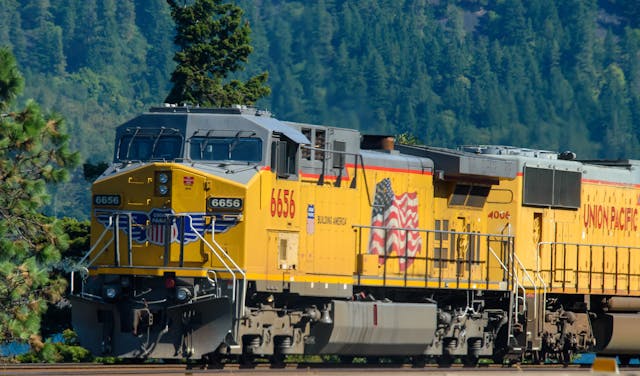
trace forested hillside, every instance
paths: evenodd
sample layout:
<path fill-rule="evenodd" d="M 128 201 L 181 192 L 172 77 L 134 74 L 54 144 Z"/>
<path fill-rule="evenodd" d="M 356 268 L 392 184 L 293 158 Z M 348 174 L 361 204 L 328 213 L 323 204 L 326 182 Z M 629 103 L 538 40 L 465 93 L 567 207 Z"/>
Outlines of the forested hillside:
<path fill-rule="evenodd" d="M 505 144 L 554 150 L 573 150 L 581 158 L 640 158 L 640 0 L 490 0 L 340 1 L 239 0 L 251 27 L 253 51 L 244 76 L 269 71 L 272 96 L 258 103 L 283 119 L 345 126 L 371 132 L 394 134 L 409 132 L 428 145 L 453 146 L 472 143 Z M 43 107 L 61 113 L 67 120 L 73 144 L 85 160 L 96 162 L 111 159 L 114 126 L 124 120 L 162 101 L 170 91 L 169 78 L 174 66 L 173 24 L 165 0 L 0 0 L 0 44 L 11 47 L 25 76 L 26 96 L 36 99 Z M 87 217 L 89 196 L 80 171 L 72 183 L 62 186 L 51 209 L 52 213 Z"/>

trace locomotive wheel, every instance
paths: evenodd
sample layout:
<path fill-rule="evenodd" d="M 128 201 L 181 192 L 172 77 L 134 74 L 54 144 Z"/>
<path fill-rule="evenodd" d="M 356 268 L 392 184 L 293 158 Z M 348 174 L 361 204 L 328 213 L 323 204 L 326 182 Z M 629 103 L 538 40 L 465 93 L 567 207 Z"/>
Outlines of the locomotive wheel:
<path fill-rule="evenodd" d="M 505 354 L 502 352 L 498 352 L 493 354 L 491 359 L 492 359 L 494 364 L 503 365 L 504 365 L 505 359 Z"/>
<path fill-rule="evenodd" d="M 629 355 L 619 355 L 618 357 L 620 364 L 621 365 L 625 366 L 629 365 L 629 364 L 631 360 L 631 356 Z"/>
<path fill-rule="evenodd" d="M 367 356 L 366 359 L 366 363 L 369 364 L 379 364 L 380 362 L 380 357 L 376 356 Z"/>
<path fill-rule="evenodd" d="M 413 356 L 412 359 L 412 367 L 415 368 L 424 368 L 426 364 L 426 356 L 424 355 L 419 355 L 417 356 Z"/>
<path fill-rule="evenodd" d="M 206 354 L 202 356 L 202 361 L 203 365 L 205 368 L 214 369 L 220 369 L 224 367 L 221 354 L 214 352 L 215 353 Z"/>
<path fill-rule="evenodd" d="M 240 355 L 238 360 L 239 364 L 243 367 L 251 367 L 255 366 L 254 362 L 256 358 L 257 357 L 253 354 L 242 353 L 244 354 Z"/>
<path fill-rule="evenodd" d="M 272 369 L 273 368 L 284 368 L 285 366 L 285 361 L 286 355 L 281 353 L 275 353 L 269 358 Z"/>
<path fill-rule="evenodd" d="M 535 365 L 541 364 L 542 362 L 542 353 L 539 351 L 532 351 L 531 356 L 531 363 Z"/>
<path fill-rule="evenodd" d="M 480 358 L 476 355 L 468 355 L 463 358 L 463 363 L 465 367 L 476 367 L 478 363 L 479 359 Z"/>
<path fill-rule="evenodd" d="M 351 355 L 341 355 L 337 358 L 339 358 L 341 364 L 352 364 L 355 357 Z"/>
<path fill-rule="evenodd" d="M 563 350 L 561 354 L 561 359 L 564 366 L 568 366 L 571 362 L 572 354 L 573 356 L 573 351 L 568 349 L 567 350 Z"/>
<path fill-rule="evenodd" d="M 453 358 L 451 355 L 447 354 L 436 358 L 437 363 L 439 367 L 448 368 L 452 364 L 454 359 Z"/>

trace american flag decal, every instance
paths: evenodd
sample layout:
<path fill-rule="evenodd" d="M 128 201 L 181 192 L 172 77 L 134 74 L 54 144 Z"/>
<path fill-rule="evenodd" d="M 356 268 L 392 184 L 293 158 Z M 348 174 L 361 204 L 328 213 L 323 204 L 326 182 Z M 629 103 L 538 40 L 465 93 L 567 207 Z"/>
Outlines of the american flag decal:
<path fill-rule="evenodd" d="M 393 192 L 389 178 L 385 178 L 377 184 L 374 199 L 374 206 L 372 212 L 371 226 L 384 228 L 371 230 L 369 249 L 369 254 L 388 255 L 394 254 L 399 257 L 399 267 L 402 272 L 413 263 L 412 258 L 421 252 L 422 240 L 418 231 L 411 231 L 399 230 L 399 228 L 418 228 L 419 223 L 417 210 L 418 206 L 417 192 L 407 193 L 397 195 Z M 405 266 L 405 250 L 407 258 Z M 381 263 L 385 261 L 381 257 Z"/>

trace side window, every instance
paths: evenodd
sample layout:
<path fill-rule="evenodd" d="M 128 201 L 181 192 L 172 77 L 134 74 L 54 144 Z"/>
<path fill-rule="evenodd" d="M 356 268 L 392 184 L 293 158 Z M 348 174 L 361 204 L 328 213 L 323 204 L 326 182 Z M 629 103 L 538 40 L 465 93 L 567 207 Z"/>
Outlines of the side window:
<path fill-rule="evenodd" d="M 297 154 L 298 144 L 287 140 L 277 140 L 272 143 L 271 160 L 271 169 L 281 178 L 288 178 L 293 175 L 297 175 L 298 166 L 297 165 Z"/>
<path fill-rule="evenodd" d="M 453 194 L 452 194 L 449 202 L 449 206 L 460 206 L 475 207 L 479 208 L 483 207 L 491 189 L 489 186 L 472 185 L 464 184 L 456 184 Z"/>
<path fill-rule="evenodd" d="M 317 129 L 315 132 L 315 140 L 314 147 L 317 149 L 326 149 L 326 143 L 325 145 L 326 136 L 325 132 L 326 131 Z M 315 150 L 315 159 L 318 160 L 324 160 L 324 153 L 323 151 Z"/>
<path fill-rule="evenodd" d="M 338 152 L 342 152 L 346 151 L 346 143 L 341 141 L 333 141 L 333 150 L 337 152 L 339 153 L 334 153 L 333 154 L 333 162 L 332 167 L 336 169 L 341 169 L 344 167 L 345 163 L 345 154 L 341 153 Z"/>
<path fill-rule="evenodd" d="M 310 149 L 305 147 L 301 149 L 301 155 L 302 159 L 311 160 L 311 151 Z M 310 128 L 302 128 L 302 132 L 304 136 L 306 136 L 310 141 L 312 138 L 312 132 Z"/>

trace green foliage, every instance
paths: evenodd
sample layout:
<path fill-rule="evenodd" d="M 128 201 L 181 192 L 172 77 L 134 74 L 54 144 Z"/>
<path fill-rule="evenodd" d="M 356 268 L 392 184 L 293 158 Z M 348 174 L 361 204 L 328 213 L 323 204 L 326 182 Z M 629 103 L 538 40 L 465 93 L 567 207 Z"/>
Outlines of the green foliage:
<path fill-rule="evenodd" d="M 43 343 L 39 337 L 33 337 L 30 341 L 32 350 L 25 354 L 18 356 L 17 359 L 22 363 L 48 363 L 71 362 L 85 362 L 93 360 L 92 356 L 88 350 L 78 345 L 77 336 L 74 331 L 68 330 L 63 331 L 63 342 L 52 342 L 50 339 Z"/>
<path fill-rule="evenodd" d="M 547 0 L 355 1 L 237 1 L 235 6 L 216 0 L 175 0 L 173 8 L 164 0 L 133 1 L 63 0 L 33 1 L 0 0 L 0 40 L 10 46 L 26 77 L 25 97 L 35 98 L 43 108 L 65 114 L 73 148 L 81 153 L 83 162 L 109 160 L 113 154 L 113 129 L 121 122 L 164 100 L 166 92 L 173 90 L 167 101 L 209 105 L 251 103 L 268 108 L 281 119 L 334 125 L 387 134 L 412 134 L 423 144 L 452 147 L 471 143 L 506 144 L 551 150 L 573 150 L 581 158 L 632 158 L 640 153 L 640 33 L 639 0 Z M 89 217 L 90 189 L 80 168 L 71 173 L 71 181 L 50 189 L 55 198 L 45 209 L 46 214 Z M 266 98 L 267 72 L 272 94 Z M 215 32 L 228 33 L 229 39 L 217 38 Z M 200 62 L 210 65 L 199 71 Z"/>
<path fill-rule="evenodd" d="M 396 143 L 400 144 L 409 145 L 418 145 L 420 144 L 419 140 L 415 135 L 405 132 L 395 136 Z"/>
<path fill-rule="evenodd" d="M 235 104 L 251 104 L 270 93 L 270 89 L 265 85 L 268 76 L 265 72 L 250 78 L 245 82 L 236 79 L 223 83 L 229 74 L 242 69 L 242 64 L 247 61 L 252 48 L 249 44 L 250 29 L 248 23 L 242 21 L 242 8 L 230 3 L 224 3 L 220 0 L 197 0 L 191 5 L 181 5 L 173 0 L 166 0 L 171 8 L 171 14 L 176 23 L 176 35 L 174 41 L 180 50 L 175 54 L 174 59 L 178 64 L 170 80 L 175 84 L 164 102 L 173 103 L 184 103 L 209 107 L 229 107 Z"/>
<path fill-rule="evenodd" d="M 83 172 L 84 178 L 88 181 L 92 182 L 104 172 L 108 168 L 108 163 L 104 162 L 92 163 L 88 162 L 83 164 Z"/>
<path fill-rule="evenodd" d="M 67 240 L 59 221 L 40 214 L 40 209 L 49 201 L 46 186 L 64 181 L 68 176 L 68 170 L 76 165 L 78 156 L 68 150 L 68 139 L 60 116 L 42 114 L 38 105 L 30 100 L 24 109 L 14 111 L 11 99 L 17 96 L 19 76 L 14 60 L 6 50 L 0 50 L 0 67 L 9 67 L 0 72 L 0 92 L 5 93 L 0 100 L 0 107 L 9 111 L 0 118 L 0 341 L 29 338 L 39 332 L 41 314 L 45 311 L 48 302 L 57 302 L 67 286 L 64 279 L 50 276 L 52 265 L 60 261 L 60 251 L 67 247 Z M 4 85 L 10 83 L 10 88 Z"/>
<path fill-rule="evenodd" d="M 9 105 L 22 90 L 25 81 L 19 71 L 14 57 L 8 49 L 4 48 L 0 48 L 0 69 L 0 111 L 3 111 L 7 109 Z M 5 140 L 0 140 L 0 147 L 4 147 Z M 0 114 L 4 118 L 7 114 Z"/>

